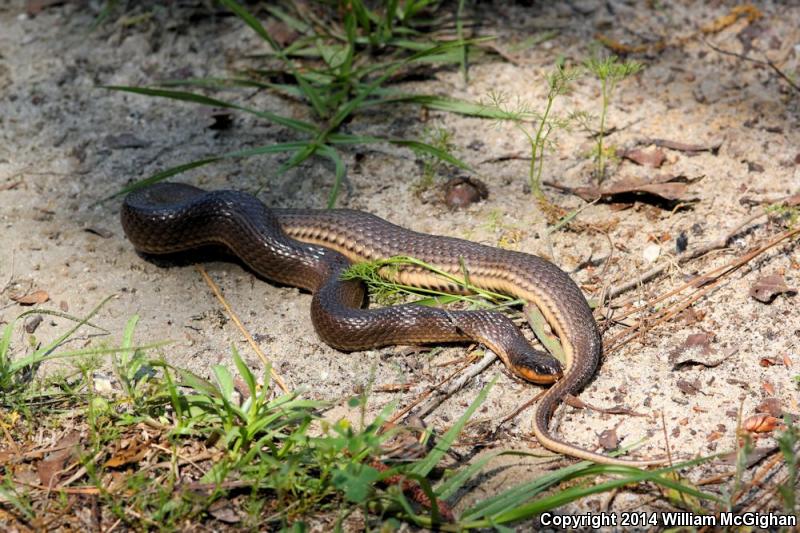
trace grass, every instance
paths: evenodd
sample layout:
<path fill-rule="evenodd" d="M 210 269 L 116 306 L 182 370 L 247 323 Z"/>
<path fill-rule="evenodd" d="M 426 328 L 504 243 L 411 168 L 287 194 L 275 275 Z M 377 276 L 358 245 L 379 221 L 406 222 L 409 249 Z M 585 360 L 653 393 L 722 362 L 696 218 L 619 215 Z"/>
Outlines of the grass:
<path fill-rule="evenodd" d="M 408 148 L 426 158 L 438 159 L 467 171 L 471 170 L 467 164 L 436 145 L 413 139 L 358 135 L 344 132 L 342 126 L 362 111 L 398 104 L 410 104 L 475 116 L 493 116 L 480 106 L 452 99 L 429 95 L 409 95 L 389 88 L 392 79 L 402 76 L 405 71 L 419 65 L 460 65 L 466 74 L 468 56 L 467 47 L 482 40 L 430 38 L 430 30 L 440 23 L 435 19 L 438 3 L 427 0 L 407 2 L 402 5 L 395 1 L 387 2 L 382 9 L 371 9 L 360 0 L 341 1 L 339 10 L 331 10 L 327 17 L 316 17 L 313 9 L 299 9 L 292 3 L 280 3 L 266 7 L 270 15 L 301 35 L 288 46 L 282 47 L 270 34 L 258 18 L 234 0 L 219 0 L 223 5 L 235 14 L 263 40 L 270 51 L 256 58 L 264 61 L 265 67 L 254 66 L 227 78 L 202 78 L 167 82 L 158 87 L 107 86 L 107 89 L 235 110 L 284 127 L 296 140 L 218 154 L 174 166 L 143 179 L 117 192 L 115 196 L 196 168 L 228 159 L 273 154 L 286 154 L 287 158 L 275 172 L 281 174 L 313 157 L 327 159 L 333 165 L 334 179 L 328 198 L 328 207 L 335 205 L 346 173 L 345 154 L 354 146 L 375 143 L 390 143 Z M 179 90 L 174 87 L 200 89 L 215 92 L 257 88 L 284 98 L 302 102 L 307 106 L 308 119 L 298 119 L 191 91 Z M 463 34 L 463 27 L 458 24 L 458 34 Z"/>
<path fill-rule="evenodd" d="M 383 449 L 401 429 L 385 430 L 383 425 L 395 408 L 390 402 L 371 420 L 364 415 L 369 398 L 366 393 L 343 400 L 362 413 L 360 420 L 332 419 L 324 415 L 333 404 L 305 399 L 302 391 L 284 394 L 269 386 L 269 368 L 256 376 L 233 348 L 230 365 L 214 365 L 210 380 L 149 355 L 154 348 L 135 344 L 136 316 L 124 328 L 119 345 L 86 349 L 111 359 L 118 390 L 101 394 L 95 385 L 98 359 L 80 359 L 70 377 L 31 379 L 4 391 L 2 423 L 6 437 L 0 453 L 13 450 L 17 460 L 4 464 L 0 495 L 0 512 L 7 523 L 39 530 L 78 525 L 81 510 L 94 508 L 98 527 L 123 526 L 133 529 L 182 530 L 192 524 L 243 529 L 290 528 L 300 531 L 321 519 L 339 529 L 355 519 L 368 528 L 405 522 L 420 527 L 457 531 L 491 528 L 501 530 L 590 495 L 620 489 L 633 484 L 661 488 L 675 506 L 690 500 L 697 509 L 707 512 L 727 506 L 723 495 L 703 491 L 677 477 L 678 471 L 704 462 L 707 458 L 653 471 L 579 463 L 557 469 L 461 508 L 451 518 L 450 511 L 499 455 L 528 456 L 514 451 L 484 454 L 469 464 L 442 464 L 476 410 L 484 401 L 493 385 L 483 388 L 462 415 L 442 435 L 424 434 L 421 441 L 431 443 L 421 458 L 387 457 Z M 25 474 L 47 471 L 48 454 L 37 452 L 75 433 L 81 436 L 47 484 L 29 481 Z M 791 474 L 781 485 L 785 509 L 795 507 L 797 429 L 790 428 L 779 440 Z M 11 342 L 4 342 L 0 353 L 18 378 L 22 367 L 13 361 L 31 361 L 30 356 L 11 357 Z M 40 363 L 75 353 L 52 350 Z M 78 330 L 72 327 L 59 337 L 62 345 Z M 77 322 L 85 329 L 97 310 Z M 19 319 L 5 328 L 19 327 Z"/>

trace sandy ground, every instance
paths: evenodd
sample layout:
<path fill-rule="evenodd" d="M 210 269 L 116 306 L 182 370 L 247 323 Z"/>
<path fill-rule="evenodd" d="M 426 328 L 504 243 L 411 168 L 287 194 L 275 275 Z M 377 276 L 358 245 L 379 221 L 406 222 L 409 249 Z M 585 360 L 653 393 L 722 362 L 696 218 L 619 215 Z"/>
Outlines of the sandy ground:
<path fill-rule="evenodd" d="M 235 344 L 254 368 L 262 366 L 192 266 L 164 268 L 140 259 L 126 240 L 118 221 L 119 199 L 94 204 L 125 185 L 167 167 L 225 151 L 289 140 L 284 129 L 238 114 L 227 131 L 210 130 L 211 120 L 201 107 L 105 90 L 100 85 L 148 85 L 166 77 L 223 76 L 246 55 L 264 51 L 264 45 L 238 20 L 195 6 L 145 8 L 89 32 L 96 12 L 81 3 L 52 7 L 28 17 L 21 1 L 0 5 L 0 325 L 26 310 L 10 298 L 44 289 L 51 299 L 40 307 L 84 315 L 106 296 L 115 295 L 95 319 L 112 334 L 98 337 L 92 331 L 74 339 L 70 346 L 118 342 L 125 323 L 134 314 L 140 315 L 138 342 L 175 341 L 161 352 L 172 362 L 207 375 L 214 363 L 230 364 L 230 345 Z M 608 141 L 621 148 L 634 148 L 645 138 L 706 145 L 720 143 L 719 151 L 692 153 L 664 148 L 667 159 L 658 171 L 625 161 L 613 166 L 610 180 L 661 173 L 690 178 L 687 197 L 697 201 L 676 210 L 637 202 L 631 209 L 602 203 L 586 207 L 579 219 L 596 225 L 616 221 L 607 238 L 587 231 L 546 233 L 546 220 L 525 190 L 527 167 L 525 138 L 509 125 L 408 108 L 362 114 L 346 130 L 420 139 L 426 128 L 444 127 L 452 134 L 454 153 L 474 167 L 491 192 L 488 200 L 453 212 L 437 201 L 423 202 L 414 190 L 421 178 L 420 160 L 408 150 L 378 145 L 346 153 L 350 180 L 338 206 L 365 210 L 415 230 L 472 239 L 545 256 L 569 272 L 590 295 L 597 296 L 603 285 L 630 280 L 651 266 L 644 250 L 659 242 L 662 261 L 672 261 L 678 236 L 685 233 L 691 250 L 756 211 L 755 204 L 798 192 L 800 181 L 800 98 L 771 68 L 720 55 L 695 37 L 681 45 L 638 56 L 646 70 L 620 86 L 610 110 L 609 124 L 617 128 Z M 581 399 L 596 406 L 624 406 L 644 417 L 612 415 L 566 407 L 561 411 L 558 431 L 570 442 L 594 448 L 602 431 L 615 428 L 624 445 L 649 437 L 637 455 L 661 456 L 666 432 L 674 456 L 686 458 L 734 448 L 738 411 L 748 418 L 766 398 L 776 398 L 785 411 L 797 413 L 800 318 L 796 295 L 779 295 L 769 306 L 750 297 L 749 288 L 764 275 L 781 274 L 790 288 L 800 286 L 800 250 L 795 239 L 752 260 L 693 305 L 700 320 L 672 320 L 608 354 Z M 466 347 L 450 347 L 430 353 L 408 353 L 391 348 L 359 353 L 340 353 L 318 340 L 309 318 L 310 294 L 260 281 L 235 263 L 213 262 L 205 266 L 286 382 L 315 398 L 338 401 L 369 385 L 410 384 L 408 392 L 374 393 L 369 400 L 372 413 L 391 400 L 403 406 L 455 369 L 467 354 Z M 550 27 L 559 30 L 554 39 L 515 54 L 516 65 L 496 57 L 471 67 L 469 84 L 454 69 L 436 70 L 430 79 L 408 85 L 408 90 L 480 100 L 498 89 L 540 107 L 546 90 L 542 77 L 560 55 L 577 62 L 588 56 L 590 39 L 597 31 L 630 43 L 687 37 L 728 11 L 722 6 L 686 7 L 694 3 L 661 3 L 658 11 L 619 2 L 579 2 L 551 7 L 481 4 L 482 32 L 499 36 L 498 45 L 508 47 Z M 317 159 L 279 177 L 274 174 L 284 155 L 226 162 L 182 175 L 179 179 L 208 188 L 232 187 L 252 191 L 263 185 L 260 197 L 273 206 L 323 207 L 333 182 L 331 165 Z M 494 441 L 482 440 L 495 423 L 541 390 L 511 378 L 498 362 L 426 419 L 436 428 L 448 428 L 483 386 L 499 374 L 499 380 L 464 436 L 491 449 L 541 450 L 530 432 L 530 408 L 503 426 Z M 800 48 L 800 7 L 763 1 L 761 19 L 751 24 L 743 19 L 706 39 L 724 49 L 769 59 L 797 78 Z M 617 299 L 640 302 L 728 261 L 784 230 L 779 223 L 761 218 L 736 235 L 727 248 L 669 270 L 669 274 Z M 571 187 L 591 185 L 590 138 L 576 131 L 556 133 L 557 146 L 548 155 L 544 178 Z M 729 357 L 714 368 L 691 364 L 675 370 L 669 358 L 692 334 L 711 333 L 710 349 Z M 585 77 L 558 103 L 559 114 L 576 108 L 599 113 L 599 84 Z M 304 118 L 304 106 L 248 90 L 237 96 L 252 106 Z M 534 475 L 536 468 L 516 458 L 493 485 L 487 483 L 470 498 Z M 34 335 L 43 341 L 66 328 L 66 320 L 46 318 Z M 546 188 L 549 199 L 567 210 L 585 204 L 577 197 Z M 22 354 L 28 342 L 21 326 L 13 336 L 14 354 Z M 582 502 L 580 509 L 598 509 L 601 498 Z M 617 497 L 614 507 L 630 505 L 628 497 Z M 758 445 L 770 445 L 769 434 Z"/>

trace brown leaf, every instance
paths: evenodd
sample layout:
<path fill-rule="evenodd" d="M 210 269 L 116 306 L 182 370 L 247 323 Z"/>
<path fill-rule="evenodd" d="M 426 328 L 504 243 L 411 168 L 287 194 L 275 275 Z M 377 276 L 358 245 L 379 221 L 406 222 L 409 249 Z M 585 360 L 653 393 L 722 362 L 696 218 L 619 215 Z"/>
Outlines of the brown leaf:
<path fill-rule="evenodd" d="M 651 139 L 650 143 L 656 146 L 678 151 L 691 152 L 698 152 L 709 151 L 714 153 L 718 150 L 722 143 L 718 142 L 708 145 L 691 144 L 675 141 L 663 139 Z"/>
<path fill-rule="evenodd" d="M 149 448 L 148 444 L 137 440 L 124 439 L 116 444 L 116 449 L 111 458 L 104 463 L 104 467 L 114 468 L 128 464 L 136 463 L 142 459 L 146 454 Z"/>
<path fill-rule="evenodd" d="M 33 334 L 43 320 L 42 315 L 37 314 L 32 316 L 25 320 L 24 327 L 25 331 L 29 334 Z"/>
<path fill-rule="evenodd" d="M 655 149 L 647 151 L 640 149 L 631 149 L 623 152 L 621 156 L 639 165 L 655 168 L 661 167 L 666 158 L 666 157 L 663 151 L 659 149 Z"/>
<path fill-rule="evenodd" d="M 796 290 L 788 287 L 785 282 L 783 276 L 779 274 L 772 274 L 758 279 L 750 289 L 749 293 L 751 297 L 763 303 L 770 303 L 777 295 L 787 293 L 795 294 Z"/>
<path fill-rule="evenodd" d="M 604 187 L 591 186 L 574 188 L 570 191 L 587 201 L 592 201 L 598 198 L 609 199 L 623 195 L 653 195 L 671 201 L 687 201 L 691 199 L 687 196 L 688 184 L 684 177 L 661 174 L 653 177 L 649 180 L 643 180 L 628 178 Z"/>
<path fill-rule="evenodd" d="M 745 431 L 753 433 L 759 433 L 770 432 L 777 428 L 780 422 L 778 418 L 767 414 L 757 414 L 749 417 L 742 423 L 742 427 Z"/>
<path fill-rule="evenodd" d="M 694 395 L 699 392 L 701 392 L 698 382 L 692 383 L 682 379 L 677 381 L 676 386 L 684 393 L 688 395 Z"/>
<path fill-rule="evenodd" d="M 37 472 L 41 486 L 52 487 L 58 483 L 60 475 L 66 467 L 67 463 L 73 457 L 74 447 L 69 447 L 52 453 L 47 459 L 40 461 L 37 465 Z"/>
<path fill-rule="evenodd" d="M 712 442 L 720 439 L 723 435 L 724 434 L 718 431 L 714 431 L 709 434 L 708 434 L 706 438 L 707 442 Z"/>
<path fill-rule="evenodd" d="M 780 449 L 776 446 L 771 447 L 760 447 L 753 450 L 746 458 L 746 467 L 750 468 L 760 462 L 765 458 L 770 456 Z M 736 464 L 739 459 L 739 451 L 735 451 L 720 457 L 724 464 Z"/>
<path fill-rule="evenodd" d="M 765 380 L 762 384 L 763 389 L 764 389 L 768 394 L 773 395 L 775 394 L 775 389 L 774 385 L 770 382 Z"/>
<path fill-rule="evenodd" d="M 84 231 L 94 234 L 106 239 L 112 237 L 113 233 L 105 228 L 91 226 L 84 228 Z"/>
<path fill-rule="evenodd" d="M 763 401 L 756 407 L 756 411 L 760 413 L 765 413 L 775 417 L 780 417 L 783 413 L 783 409 L 780 401 L 776 398 L 768 398 Z"/>
<path fill-rule="evenodd" d="M 26 5 L 26 13 L 31 16 L 37 15 L 39 13 L 44 9 L 53 6 L 64 4 L 66 0 L 27 0 Z"/>
<path fill-rule="evenodd" d="M 762 357 L 759 362 L 760 367 L 768 367 L 777 365 L 779 362 L 777 359 L 769 357 Z"/>
<path fill-rule="evenodd" d="M 29 305 L 40 304 L 45 302 L 49 300 L 49 295 L 46 291 L 38 290 L 31 293 L 25 295 L 19 296 L 12 295 L 10 298 L 21 305 Z"/>
<path fill-rule="evenodd" d="M 618 437 L 615 429 L 609 429 L 602 432 L 599 437 L 598 441 L 600 445 L 604 450 L 609 451 L 617 449 L 619 446 L 619 437 Z"/>
<path fill-rule="evenodd" d="M 709 344 L 715 339 L 715 334 L 703 332 L 689 335 L 684 343 L 672 351 L 669 355 L 669 360 L 675 369 L 685 365 L 693 365 L 698 364 L 710 368 L 718 366 L 738 351 L 735 347 L 729 348 L 720 354 Z"/>
<path fill-rule="evenodd" d="M 275 18 L 269 18 L 266 24 L 266 29 L 269 34 L 276 43 L 282 46 L 287 46 L 299 37 L 298 33 L 284 22 Z"/>
<path fill-rule="evenodd" d="M 242 516 L 238 510 L 233 505 L 229 499 L 221 499 L 214 502 L 209 508 L 209 513 L 216 518 L 216 519 L 226 523 L 237 523 L 241 521 Z"/>

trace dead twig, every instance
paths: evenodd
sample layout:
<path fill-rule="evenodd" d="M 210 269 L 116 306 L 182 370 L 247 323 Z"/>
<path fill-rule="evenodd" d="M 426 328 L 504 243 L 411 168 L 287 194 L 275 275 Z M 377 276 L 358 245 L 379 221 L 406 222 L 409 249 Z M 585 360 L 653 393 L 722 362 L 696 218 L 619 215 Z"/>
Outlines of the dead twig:
<path fill-rule="evenodd" d="M 451 380 L 469 366 L 464 365 L 424 392 L 408 405 L 400 410 L 384 423 L 384 427 L 394 424 L 446 383 Z M 481 366 L 480 372 L 474 373 L 475 376 L 497 359 L 497 355 L 492 352 L 487 350 L 483 358 L 476 366 Z M 440 404 L 447 396 L 445 395 L 436 405 Z M 451 394 L 461 387 L 457 387 Z M 451 386 L 448 390 L 453 389 Z"/>
<path fill-rule="evenodd" d="M 779 69 L 775 63 L 766 57 L 762 60 L 738 53 L 722 49 L 714 45 L 707 40 L 703 40 L 705 44 L 720 54 L 731 56 L 750 62 L 770 67 L 776 74 L 795 90 L 800 91 L 800 86 L 780 69 Z"/>
<path fill-rule="evenodd" d="M 223 306 L 228 314 L 237 326 L 261 361 L 265 366 L 269 367 L 271 376 L 284 393 L 288 394 L 290 391 L 284 381 L 275 371 L 271 363 L 250 334 L 226 300 L 222 294 L 218 286 L 210 277 L 202 266 L 197 265 L 196 269 L 202 276 L 217 298 Z"/>
<path fill-rule="evenodd" d="M 432 390 L 432 395 L 427 402 L 423 404 L 413 411 L 412 416 L 423 418 L 431 412 L 448 398 L 462 388 L 472 379 L 481 373 L 498 359 L 497 355 L 491 351 L 487 350 L 481 360 L 470 367 L 457 379 L 451 382 L 446 388 L 442 389 L 437 388 Z"/>
<path fill-rule="evenodd" d="M 721 233 L 713 240 L 686 252 L 675 258 L 678 265 L 706 254 L 712 251 L 725 248 L 730 240 L 746 226 L 759 218 L 768 215 L 769 212 L 767 208 L 760 208 L 758 212 L 748 216 L 738 222 L 733 226 Z M 605 297 L 609 300 L 650 280 L 664 272 L 672 263 L 663 263 L 644 272 L 635 278 L 608 288 Z M 790 197 L 786 197 L 780 201 L 785 201 Z"/>
<path fill-rule="evenodd" d="M 625 316 L 637 311 L 641 311 L 689 287 L 698 287 L 699 289 L 680 302 L 665 308 L 656 317 L 646 317 L 613 337 L 604 343 L 604 352 L 608 353 L 622 346 L 632 336 L 640 332 L 646 331 L 670 319 L 715 288 L 724 276 L 733 272 L 759 255 L 782 242 L 800 233 L 800 227 L 782 233 L 765 244 L 728 263 L 709 272 L 695 277 L 683 285 L 626 314 Z"/>

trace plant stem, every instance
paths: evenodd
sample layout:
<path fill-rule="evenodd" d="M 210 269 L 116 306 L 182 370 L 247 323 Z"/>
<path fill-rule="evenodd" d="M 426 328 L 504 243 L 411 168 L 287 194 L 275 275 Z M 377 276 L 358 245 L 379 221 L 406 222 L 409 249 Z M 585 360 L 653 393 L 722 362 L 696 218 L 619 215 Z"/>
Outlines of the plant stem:
<path fill-rule="evenodd" d="M 605 171 L 604 148 L 605 123 L 609 99 L 607 88 L 607 79 L 601 79 L 602 103 L 598 141 L 598 154 L 597 175 L 598 183 L 603 182 Z"/>
<path fill-rule="evenodd" d="M 543 199 L 544 195 L 541 189 L 541 177 L 543 164 L 544 144 L 543 132 L 549 116 L 554 100 L 554 96 L 552 89 L 548 95 L 547 105 L 538 127 L 532 147 L 532 155 L 530 170 L 530 182 L 531 190 L 538 199 Z"/>

